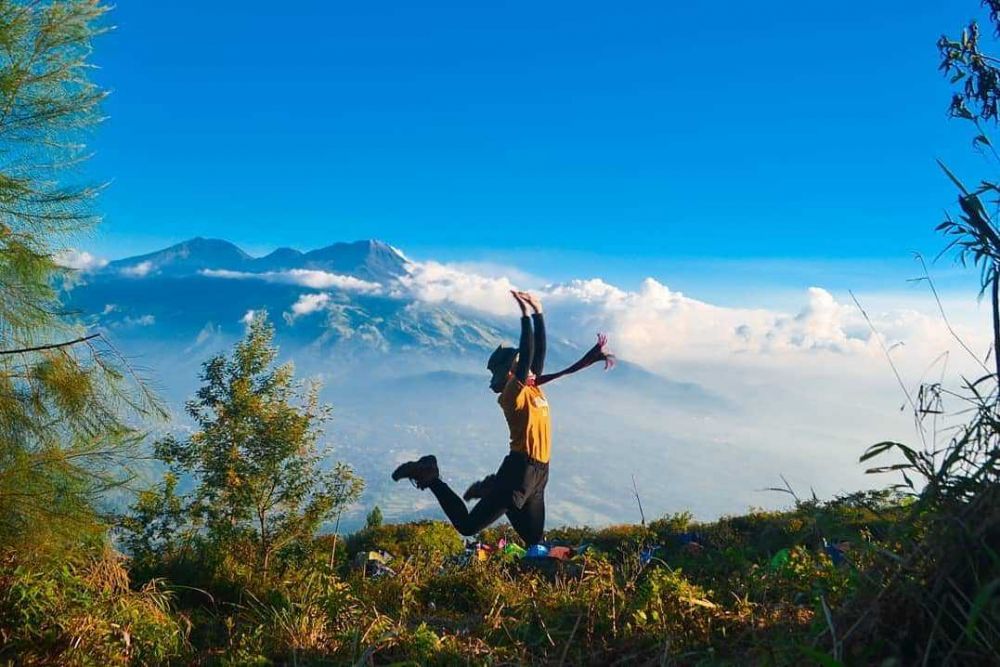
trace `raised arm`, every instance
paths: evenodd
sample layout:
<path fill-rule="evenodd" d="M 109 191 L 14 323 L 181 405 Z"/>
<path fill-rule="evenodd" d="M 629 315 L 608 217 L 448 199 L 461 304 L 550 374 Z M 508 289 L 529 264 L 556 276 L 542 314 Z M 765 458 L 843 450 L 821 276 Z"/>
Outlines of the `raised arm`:
<path fill-rule="evenodd" d="M 531 366 L 531 372 L 537 377 L 541 376 L 543 371 L 546 351 L 546 335 L 544 319 L 541 310 L 532 314 L 532 318 L 534 331 L 534 354 Z"/>
<path fill-rule="evenodd" d="M 541 376 L 543 372 L 546 352 L 546 336 L 545 325 L 541 303 L 537 296 L 527 292 L 517 292 L 517 302 L 528 305 L 532 312 L 531 316 L 534 332 L 534 348 L 532 362 L 529 370 L 537 377 Z M 523 308 L 522 313 L 527 312 Z"/>
<path fill-rule="evenodd" d="M 511 292 L 521 309 L 522 314 L 521 321 L 521 331 L 518 354 L 518 359 L 515 371 L 515 376 L 521 383 L 526 383 L 532 365 L 534 354 L 534 342 L 532 332 L 532 322 L 528 315 L 528 303 L 524 301 L 518 292 Z"/>

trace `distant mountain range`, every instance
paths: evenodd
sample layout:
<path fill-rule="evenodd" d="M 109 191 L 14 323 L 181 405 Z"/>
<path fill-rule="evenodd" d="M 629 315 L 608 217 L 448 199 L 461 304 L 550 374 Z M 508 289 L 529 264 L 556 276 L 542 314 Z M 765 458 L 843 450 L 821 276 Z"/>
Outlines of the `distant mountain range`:
<path fill-rule="evenodd" d="M 93 326 L 107 331 L 120 349 L 148 373 L 177 412 L 172 428 L 188 427 L 181 406 L 197 387 L 201 363 L 214 353 L 226 350 L 244 333 L 243 319 L 252 311 L 268 310 L 276 327 L 282 357 L 295 360 L 299 376 L 322 378 L 336 415 L 327 436 L 334 449 L 332 457 L 350 462 L 366 479 L 369 488 L 351 519 L 357 521 L 376 503 L 390 519 L 440 515 L 431 497 L 390 481 L 387 474 L 397 462 L 425 453 L 438 453 L 444 474 L 461 486 L 493 470 L 505 453 L 507 433 L 483 368 L 488 354 L 500 341 L 516 341 L 517 312 L 502 318 L 443 300 L 429 301 L 417 297 L 407 287 L 418 265 L 392 246 L 375 240 L 335 244 L 306 253 L 286 247 L 256 258 L 226 240 L 196 238 L 152 253 L 117 260 L 85 273 L 66 294 L 66 302 Z M 624 361 L 610 374 L 593 369 L 548 388 L 554 408 L 555 453 L 548 511 L 553 522 L 597 524 L 636 519 L 630 475 L 638 473 L 647 512 L 692 508 L 707 517 L 732 508 L 732 499 L 704 494 L 702 487 L 719 483 L 711 466 L 712 456 L 725 456 L 725 444 L 691 441 L 703 421 L 717 417 L 732 408 L 697 385 L 670 380 Z M 550 369 L 571 362 L 583 351 L 561 334 L 562 321 L 550 321 Z M 666 461 L 687 474 L 655 485 Z"/>
<path fill-rule="evenodd" d="M 396 249 L 385 243 L 375 240 L 339 243 L 307 252 L 303 252 L 287 247 L 277 249 L 262 257 L 253 257 L 234 244 L 224 240 L 198 237 L 149 254 L 109 262 L 100 272 L 107 274 L 180 276 L 197 274 L 201 270 L 218 270 L 257 273 L 296 270 L 322 271 L 377 282 L 385 281 L 405 274 L 406 258 Z"/>
<path fill-rule="evenodd" d="M 406 299 L 399 287 L 399 279 L 408 274 L 409 261 L 398 249 L 377 240 L 337 243 L 307 253 L 284 247 L 262 257 L 252 257 L 234 244 L 224 240 L 197 238 L 148 254 L 113 261 L 83 277 L 84 284 L 71 292 L 71 304 L 92 317 L 92 322 L 131 337 L 204 335 L 217 331 L 241 331 L 240 321 L 249 311 L 268 310 L 286 338 L 299 344 L 383 351 L 450 349 L 458 353 L 495 347 L 503 337 L 496 319 L 442 305 L 426 304 Z M 294 305 L 305 295 L 314 295 L 299 308 Z"/>

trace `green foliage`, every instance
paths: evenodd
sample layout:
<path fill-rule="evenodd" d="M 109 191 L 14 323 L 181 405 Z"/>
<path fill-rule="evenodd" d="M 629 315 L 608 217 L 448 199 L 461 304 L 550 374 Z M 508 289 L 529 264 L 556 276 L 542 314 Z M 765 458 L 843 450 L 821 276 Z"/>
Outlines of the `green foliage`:
<path fill-rule="evenodd" d="M 609 664 L 619 661 L 645 663 L 798 665 L 825 634 L 827 609 L 838 610 L 867 583 L 862 578 L 876 552 L 891 549 L 907 510 L 892 493 L 856 494 L 829 502 L 798 503 L 792 511 L 755 513 L 697 525 L 684 513 L 650 523 L 658 529 L 618 525 L 602 530 L 561 528 L 551 533 L 602 546 L 564 565 L 499 560 L 463 563 L 453 557 L 463 545 L 454 529 L 439 521 L 363 528 L 339 546 L 349 562 L 357 552 L 383 548 L 393 554 L 394 575 L 371 578 L 358 569 L 328 567 L 329 536 L 318 538 L 312 557 L 285 568 L 282 575 L 251 589 L 244 580 L 240 595 L 219 577 L 201 592 L 176 597 L 180 612 L 193 622 L 186 661 L 213 659 L 225 664 Z M 823 536 L 844 543 L 848 560 L 836 566 L 824 552 Z M 670 540 L 681 528 L 695 532 L 704 543 L 698 551 Z M 655 559 L 643 564 L 638 551 L 650 545 L 659 545 Z M 780 566 L 771 566 L 772 557 L 782 549 L 790 555 Z M 204 567 L 201 561 L 186 562 L 186 568 Z M 237 568 L 238 556 L 223 567 Z"/>
<path fill-rule="evenodd" d="M 238 649 L 229 657 L 243 664 L 254 656 L 299 660 L 300 656 L 340 649 L 346 646 L 346 639 L 361 619 L 361 604 L 347 584 L 325 572 L 313 570 L 296 574 L 271 591 L 266 600 L 251 598 L 230 623 L 230 632 Z"/>
<path fill-rule="evenodd" d="M 832 630 L 828 639 L 830 658 L 872 662 L 886 658 L 906 664 L 991 664 L 1000 650 L 1000 429 L 997 419 L 1000 392 L 1000 237 L 991 200 L 1000 190 L 997 181 L 983 180 L 978 186 L 968 187 L 942 163 L 942 169 L 958 190 L 959 215 L 948 215 L 938 229 L 950 240 L 944 252 L 955 250 L 959 262 L 976 266 L 981 270 L 981 294 L 989 292 L 993 314 L 992 369 L 959 340 L 985 373 L 980 379 L 965 380 L 960 391 L 945 390 L 941 384 L 922 385 L 911 405 L 919 431 L 919 445 L 890 442 L 875 443 L 861 458 L 862 462 L 895 455 L 895 461 L 868 469 L 872 473 L 896 472 L 903 478 L 895 487 L 911 497 L 905 516 L 889 547 L 873 555 L 864 572 L 867 586 L 838 614 L 851 628 L 850 638 L 838 638 Z M 985 38 L 974 21 L 956 38 L 942 37 L 938 43 L 942 71 L 954 87 L 949 113 L 975 127 L 974 146 L 997 164 L 1000 160 L 987 128 L 999 120 L 1000 74 L 996 59 L 984 51 Z M 939 434 L 935 419 L 950 412 L 962 416 L 962 423 Z M 996 35 L 1000 35 L 1000 2 L 985 0 Z M 835 619 L 824 608 L 833 629 Z"/>
<path fill-rule="evenodd" d="M 102 528 L 93 509 L 96 498 L 129 478 L 128 460 L 141 436 L 131 427 L 139 420 L 163 415 L 155 401 L 133 377 L 127 365 L 101 336 L 87 333 L 62 311 L 56 290 L 66 274 L 55 259 L 77 233 L 97 221 L 90 208 L 98 188 L 72 183 L 74 166 L 86 157 L 83 132 L 100 120 L 99 104 L 106 94 L 89 81 L 91 40 L 100 33 L 105 6 L 89 0 L 41 2 L 0 1 L 0 291 L 0 544 L 37 552 L 58 553 L 82 534 L 96 535 Z"/>
<path fill-rule="evenodd" d="M 155 580 L 136 591 L 130 589 L 128 576 L 118 555 L 110 551 L 89 552 L 69 558 L 62 563 L 44 565 L 21 562 L 15 554 L 8 554 L 0 564 L 0 663 L 14 659 L 17 664 L 61 664 L 68 665 L 153 664 L 179 658 L 187 653 L 185 619 L 170 612 L 170 594 Z"/>
<path fill-rule="evenodd" d="M 367 528 L 348 538 L 348 549 L 352 552 L 372 550 L 382 550 L 401 558 L 427 559 L 430 554 L 439 557 L 454 556 L 463 550 L 463 542 L 461 537 L 449 523 L 438 521 L 421 521 L 412 523 L 383 525 L 376 528 Z"/>
<path fill-rule="evenodd" d="M 329 407 L 318 404 L 318 384 L 304 386 L 295 380 L 292 364 L 276 365 L 277 351 L 273 344 L 273 329 L 263 314 L 258 314 L 249 324 L 245 338 L 236 345 L 231 356 L 217 355 L 203 364 L 202 386 L 186 408 L 199 429 L 182 440 L 171 436 L 155 443 L 156 455 L 175 470 L 160 487 L 140 495 L 131 515 L 123 522 L 130 550 L 140 559 L 177 556 L 179 549 L 197 546 L 219 562 L 228 561 L 250 578 L 268 578 L 276 554 L 291 556 L 309 551 L 317 528 L 360 494 L 362 483 L 344 464 L 324 472 L 317 446 L 322 423 L 329 417 Z M 190 499 L 176 496 L 177 476 L 187 473 L 195 483 Z"/>
<path fill-rule="evenodd" d="M 188 509 L 183 497 L 177 494 L 178 476 L 168 471 L 160 485 L 140 492 L 130 514 L 120 519 L 120 524 L 123 529 L 124 545 L 133 560 L 133 568 L 140 571 L 147 568 L 151 571 L 156 569 L 160 563 L 177 560 L 195 539 L 188 518 Z"/>
<path fill-rule="evenodd" d="M 686 532 L 693 522 L 693 513 L 686 511 L 664 516 L 654 520 L 649 523 L 649 529 L 653 532 L 660 536 L 666 536 L 677 533 Z"/>
<path fill-rule="evenodd" d="M 634 595 L 627 601 L 626 626 L 636 632 L 663 636 L 668 632 L 679 648 L 689 649 L 709 641 L 711 611 L 718 607 L 708 599 L 707 592 L 686 579 L 680 570 L 653 569 L 638 585 Z"/>
<path fill-rule="evenodd" d="M 203 385 L 186 409 L 198 428 L 191 436 L 156 442 L 156 453 L 172 468 L 159 484 L 139 494 L 130 515 L 122 520 L 132 581 L 120 557 L 104 547 L 104 528 L 93 509 L 95 498 L 129 477 L 124 455 L 142 438 L 132 425 L 161 411 L 104 339 L 91 337 L 59 312 L 58 281 L 71 279 L 54 260 L 73 233 L 95 221 L 88 206 L 97 188 L 67 184 L 63 174 L 83 156 L 80 133 L 97 121 L 102 92 L 87 81 L 89 50 L 105 8 L 92 0 L 0 1 L 0 362 L 0 662 L 19 664 L 760 664 L 990 664 L 1000 645 L 1000 495 L 997 372 L 966 384 L 962 407 L 969 420 L 940 443 L 878 443 L 861 460 L 897 455 L 902 459 L 870 470 L 901 473 L 903 481 L 891 491 L 858 493 L 828 502 L 798 500 L 791 511 L 759 511 L 700 524 L 685 512 L 637 526 L 553 529 L 551 540 L 594 547 L 570 563 L 508 561 L 461 562 L 462 540 L 447 523 L 433 522 L 385 526 L 376 506 L 363 529 L 342 544 L 314 533 L 360 493 L 361 482 L 343 465 L 324 473 L 317 445 L 329 410 L 318 403 L 317 386 L 297 383 L 291 365 L 278 365 L 272 327 L 258 316 L 231 355 L 218 355 L 204 364 Z M 977 128 L 973 145 L 1000 161 L 985 126 L 1000 118 L 1000 67 L 982 49 L 983 37 L 974 23 L 957 39 L 941 38 L 942 69 L 957 87 L 949 111 Z M 991 291 L 996 349 L 1000 349 L 1000 230 L 983 199 L 1000 193 L 993 180 L 970 188 L 942 165 L 959 192 L 960 214 L 940 225 L 961 259 L 982 269 L 982 292 Z M 349 567 L 352 555 L 372 548 L 391 552 L 395 574 L 373 577 Z M 942 412 L 946 391 L 929 384 L 912 404 L 918 422 Z M 513 536 L 508 526 L 482 533 L 488 543 Z M 1000 32 L 1000 2 L 986 0 L 991 19 Z M 193 483 L 191 494 L 179 493 L 182 479 Z"/>
<path fill-rule="evenodd" d="M 371 529 L 376 529 L 382 526 L 383 522 L 383 516 L 380 508 L 376 505 L 366 517 L 366 528 Z"/>
<path fill-rule="evenodd" d="M 85 132 L 101 119 L 99 106 L 106 93 L 89 81 L 91 42 L 101 31 L 105 6 L 96 0 L 54 0 L 42 2 L 0 0 L 0 662 L 22 664 L 94 664 L 161 663 L 185 653 L 186 624 L 168 609 L 169 596 L 156 581 L 134 591 L 119 556 L 105 549 L 106 526 L 96 509 L 105 494 L 130 479 L 130 459 L 143 437 L 137 426 L 164 416 L 163 410 L 102 334 L 85 331 L 60 305 L 59 290 L 74 277 L 56 261 L 74 239 L 97 221 L 91 206 L 100 188 L 76 182 L 75 169 L 86 159 Z"/>
<path fill-rule="evenodd" d="M 551 533 L 599 546 L 565 565 L 496 559 L 467 563 L 453 557 L 462 550 L 462 539 L 443 521 L 364 528 L 340 543 L 344 566 L 329 567 L 330 536 L 317 537 L 301 558 L 281 558 L 280 574 L 263 581 L 253 578 L 253 544 L 240 543 L 213 550 L 205 532 L 178 539 L 175 483 L 169 478 L 139 501 L 149 520 L 149 551 L 130 563 L 149 584 L 135 592 L 115 569 L 102 566 L 101 581 L 118 580 L 105 602 L 144 609 L 129 626 L 130 648 L 114 633 L 120 617 L 109 616 L 105 630 L 88 637 L 87 650 L 110 664 L 147 661 L 232 664 L 610 664 L 616 661 L 796 665 L 824 638 L 828 608 L 835 615 L 869 583 L 865 577 L 878 553 L 898 549 L 897 535 L 908 531 L 909 508 L 891 493 L 863 493 L 827 502 L 810 501 L 784 512 L 762 511 L 709 523 L 693 523 L 683 513 L 650 524 L 658 529 L 620 525 L 601 530 L 561 528 Z M 74 587 L 50 572 L 35 583 L 57 597 L 45 604 L 0 606 L 0 628 L 19 642 L 38 641 L 32 655 L 40 661 L 88 656 L 59 652 L 76 640 L 71 623 L 52 611 Z M 395 575 L 373 577 L 346 565 L 356 553 L 372 549 L 389 550 Z M 823 537 L 842 543 L 847 562 L 834 564 L 824 552 Z M 699 536 L 699 550 L 671 539 L 681 527 Z M 639 551 L 657 545 L 654 559 L 644 563 Z M 775 567 L 773 556 L 784 549 L 789 555 Z M 12 634 L 13 626 L 33 629 Z M 98 610 L 90 604 L 82 618 Z M 59 624 L 58 633 L 46 621 Z"/>

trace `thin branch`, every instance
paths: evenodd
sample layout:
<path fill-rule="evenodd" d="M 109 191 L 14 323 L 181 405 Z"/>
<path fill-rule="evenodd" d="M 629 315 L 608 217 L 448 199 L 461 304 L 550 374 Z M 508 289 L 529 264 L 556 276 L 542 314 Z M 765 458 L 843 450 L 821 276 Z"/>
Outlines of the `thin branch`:
<path fill-rule="evenodd" d="M 918 413 L 918 409 L 897 368 L 891 357 L 891 356 L 882 339 L 881 335 L 875 327 L 869 316 L 858 300 L 853 291 L 848 291 L 851 297 L 859 311 L 865 320 L 886 357 L 899 385 L 912 409 L 914 413 Z"/>
<path fill-rule="evenodd" d="M 640 496 L 638 492 L 634 473 L 632 477 L 633 492 L 637 502 L 640 513 L 641 521 L 641 525 L 645 527 L 645 518 Z"/>
<path fill-rule="evenodd" d="M 5 350 L 0 350 L 0 355 L 5 355 L 22 354 L 47 350 L 63 348 L 86 342 L 96 338 L 101 337 L 102 333 L 95 333 L 69 341 L 24 348 Z"/>
<path fill-rule="evenodd" d="M 864 318 L 883 353 L 913 413 L 917 431 L 926 450 L 927 444 L 925 430 L 920 415 L 918 407 L 914 401 L 910 392 L 907 388 L 893 359 L 880 334 L 869 316 L 853 292 L 849 290 L 849 293 L 854 303 Z"/>
<path fill-rule="evenodd" d="M 926 281 L 938 307 L 942 319 L 945 324 L 948 331 L 960 345 L 985 371 L 990 372 L 989 368 L 956 332 L 946 314 L 941 300 L 932 279 L 929 274 L 928 268 L 923 257 L 920 253 L 915 253 L 915 258 L 921 265 L 924 275 L 922 279 Z"/>
<path fill-rule="evenodd" d="M 998 382 L 1000 382 L 1000 275 L 999 277 L 996 263 L 994 263 L 994 268 L 991 283 L 991 303 L 992 307 L 994 343 L 994 359 L 996 363 L 996 370 Z M 998 399 L 1000 399 L 1000 392 L 998 392 Z"/>

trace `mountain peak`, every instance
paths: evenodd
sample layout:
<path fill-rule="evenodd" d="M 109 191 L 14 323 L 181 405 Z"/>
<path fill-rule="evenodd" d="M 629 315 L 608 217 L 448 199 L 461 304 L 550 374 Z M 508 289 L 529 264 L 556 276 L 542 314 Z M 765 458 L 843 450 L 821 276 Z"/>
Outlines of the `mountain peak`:
<path fill-rule="evenodd" d="M 169 253 L 223 253 L 248 259 L 251 257 L 232 242 L 222 239 L 197 236 L 174 245 L 152 254 Z"/>
<path fill-rule="evenodd" d="M 269 271 L 286 270 L 297 267 L 302 261 L 303 253 L 296 249 L 288 247 L 279 247 L 270 253 L 253 261 L 254 270 Z"/>
<path fill-rule="evenodd" d="M 201 237 L 195 237 L 161 250 L 138 256 L 110 262 L 107 266 L 107 270 L 139 276 L 155 273 L 168 273 L 172 274 L 192 273 L 205 268 L 238 269 L 253 258 L 234 244 L 226 240 Z"/>
<path fill-rule="evenodd" d="M 151 275 L 192 275 L 206 269 L 252 272 L 284 271 L 296 269 L 311 269 L 352 276 L 367 280 L 384 281 L 405 274 L 408 261 L 402 253 L 387 243 L 376 239 L 340 242 L 304 253 L 289 247 L 281 247 L 262 257 L 252 257 L 234 244 L 226 240 L 198 236 L 154 252 L 109 262 L 105 271 L 136 277 Z"/>
<path fill-rule="evenodd" d="M 395 277 L 405 273 L 406 258 L 397 250 L 388 244 L 375 239 L 350 242 L 340 242 L 308 252 L 303 256 L 304 268 L 314 269 L 350 275 L 365 279 L 378 280 Z"/>

